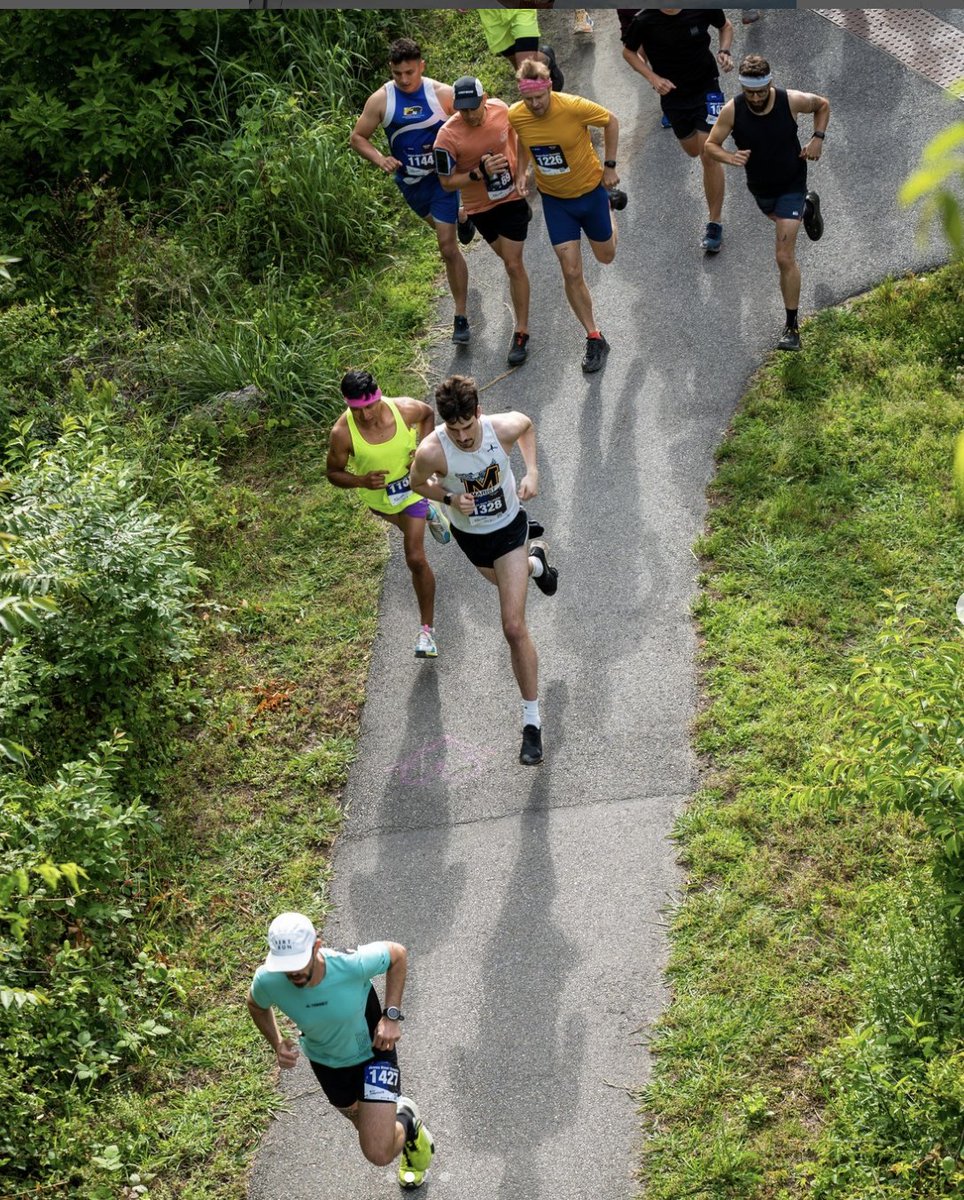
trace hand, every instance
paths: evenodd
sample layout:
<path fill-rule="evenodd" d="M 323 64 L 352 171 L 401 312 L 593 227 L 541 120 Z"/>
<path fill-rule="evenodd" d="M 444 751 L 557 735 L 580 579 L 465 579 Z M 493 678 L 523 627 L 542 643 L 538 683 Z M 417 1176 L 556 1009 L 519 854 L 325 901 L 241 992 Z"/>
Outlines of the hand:
<path fill-rule="evenodd" d="M 392 173 L 401 168 L 402 164 L 399 160 L 391 156 L 382 155 L 380 160 L 377 165 L 386 173 Z"/>
<path fill-rule="evenodd" d="M 676 86 L 671 80 L 658 76 L 654 75 L 652 82 L 652 87 L 656 90 L 659 95 L 664 96 L 676 88 Z"/>
<path fill-rule="evenodd" d="M 474 498 L 471 494 L 463 493 L 453 494 L 452 506 L 458 509 L 462 514 L 467 516 L 472 515 L 475 509 L 475 502 Z"/>
<path fill-rule="evenodd" d="M 401 1036 L 401 1027 L 400 1022 L 390 1020 L 383 1015 L 376 1028 L 373 1040 L 374 1048 L 380 1050 L 392 1050 Z"/>
<path fill-rule="evenodd" d="M 295 1067 L 299 1054 L 299 1050 L 297 1045 L 289 1039 L 285 1037 L 279 1045 L 276 1051 L 276 1057 L 278 1065 L 281 1069 L 290 1069 Z"/>
<path fill-rule="evenodd" d="M 529 190 L 529 183 L 527 173 L 523 173 L 515 178 L 515 188 L 521 198 L 527 197 Z"/>
<path fill-rule="evenodd" d="M 498 153 L 483 155 L 484 164 L 483 168 L 486 174 L 492 175 L 507 169 L 509 165 L 505 155 Z M 480 168 L 483 163 L 480 162 Z"/>
<path fill-rule="evenodd" d="M 751 151 L 747 149 L 745 150 L 739 150 L 733 153 L 730 159 L 731 165 L 741 166 L 745 166 L 750 156 Z"/>
<path fill-rule="evenodd" d="M 359 486 L 372 490 L 378 490 L 384 487 L 387 476 L 387 472 L 369 472 L 368 474 L 359 477 L 362 481 Z"/>
<path fill-rule="evenodd" d="M 730 72 L 734 67 L 731 50 L 720 50 L 717 56 L 717 60 L 724 73 Z"/>
<path fill-rule="evenodd" d="M 602 179 L 603 186 L 608 189 L 618 186 L 619 182 L 619 176 L 614 168 L 604 168 Z"/>
<path fill-rule="evenodd" d="M 823 146 L 823 139 L 812 137 L 808 143 L 801 149 L 800 157 L 812 161 L 818 161 L 821 155 Z"/>
<path fill-rule="evenodd" d="M 526 501 L 532 499 L 537 495 L 538 487 L 538 471 L 528 471 L 518 485 L 517 493 L 520 501 Z"/>

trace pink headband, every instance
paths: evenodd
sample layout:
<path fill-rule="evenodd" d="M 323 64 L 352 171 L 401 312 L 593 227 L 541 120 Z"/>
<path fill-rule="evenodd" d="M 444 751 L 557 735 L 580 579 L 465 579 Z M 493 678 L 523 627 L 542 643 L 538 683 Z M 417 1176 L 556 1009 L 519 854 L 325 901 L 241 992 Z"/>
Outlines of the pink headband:
<path fill-rule="evenodd" d="M 536 94 L 547 91 L 551 88 L 551 80 L 540 78 L 523 78 L 518 81 L 518 86 L 520 94 L 525 95 Z"/>
<path fill-rule="evenodd" d="M 360 408 L 370 406 L 382 399 L 382 395 L 380 388 L 376 387 L 374 392 L 358 397 L 344 397 L 346 404 L 352 408 Z"/>

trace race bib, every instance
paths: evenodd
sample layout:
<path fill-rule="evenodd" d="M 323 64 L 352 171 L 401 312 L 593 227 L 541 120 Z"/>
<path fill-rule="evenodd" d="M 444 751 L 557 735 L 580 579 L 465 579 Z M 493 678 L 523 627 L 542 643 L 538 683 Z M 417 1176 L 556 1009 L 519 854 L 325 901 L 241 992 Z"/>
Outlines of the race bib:
<path fill-rule="evenodd" d="M 409 475 L 403 475 L 401 479 L 393 479 L 391 483 L 385 483 L 385 493 L 391 504 L 401 504 L 405 502 L 412 493 L 411 478 Z"/>
<path fill-rule="evenodd" d="M 403 162 L 406 174 L 410 176 L 423 177 L 435 173 L 435 162 L 432 144 L 427 144 L 418 150 L 405 150 Z"/>
<path fill-rule="evenodd" d="M 512 192 L 514 186 L 514 182 L 511 172 L 507 169 L 486 177 L 486 189 L 489 198 L 494 201 L 502 200 Z"/>
<path fill-rule="evenodd" d="M 399 1068 L 392 1063 L 382 1060 L 376 1060 L 367 1064 L 364 1070 L 363 1097 L 364 1101 L 397 1101 L 399 1094 Z"/>
<path fill-rule="evenodd" d="M 570 168 L 560 145 L 548 145 L 546 146 L 532 146 L 531 151 L 537 170 L 546 175 L 558 175 L 570 172 Z"/>
<path fill-rule="evenodd" d="M 724 95 L 720 92 L 716 91 L 711 91 L 706 94 L 706 120 L 707 124 L 712 125 L 716 122 L 725 101 Z"/>
<path fill-rule="evenodd" d="M 475 496 L 475 508 L 469 519 L 471 524 L 480 524 L 499 516 L 507 511 L 506 502 L 503 489 L 499 488 L 484 495 Z"/>

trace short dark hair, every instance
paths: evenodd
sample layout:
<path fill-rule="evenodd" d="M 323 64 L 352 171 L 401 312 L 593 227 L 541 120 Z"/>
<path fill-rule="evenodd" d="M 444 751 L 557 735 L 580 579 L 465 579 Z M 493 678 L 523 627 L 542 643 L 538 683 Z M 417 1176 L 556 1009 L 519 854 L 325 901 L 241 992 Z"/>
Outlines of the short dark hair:
<path fill-rule="evenodd" d="M 372 394 L 379 388 L 371 372 L 355 369 L 346 372 L 341 382 L 341 391 L 344 398 L 349 399 L 358 399 Z"/>
<path fill-rule="evenodd" d="M 413 60 L 420 61 L 423 57 L 419 44 L 412 39 L 403 37 L 392 42 L 389 48 L 389 62 L 394 65 Z"/>
<path fill-rule="evenodd" d="M 439 417 L 446 423 L 468 419 L 475 416 L 479 404 L 477 384 L 473 378 L 454 374 L 437 386 L 435 394 L 436 407 Z"/>
<path fill-rule="evenodd" d="M 764 78 L 771 73 L 771 67 L 767 60 L 757 54 L 747 54 L 741 61 L 739 68 L 739 74 L 750 77 L 760 78 Z"/>

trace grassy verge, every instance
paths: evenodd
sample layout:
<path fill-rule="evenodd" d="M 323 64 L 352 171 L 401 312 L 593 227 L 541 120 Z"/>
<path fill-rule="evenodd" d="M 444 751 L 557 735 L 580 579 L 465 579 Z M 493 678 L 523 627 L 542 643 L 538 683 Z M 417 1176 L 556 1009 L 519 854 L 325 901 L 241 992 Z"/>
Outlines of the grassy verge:
<path fill-rule="evenodd" d="M 893 1015 L 899 1026 L 914 1018 L 923 965 L 947 998 L 958 984 L 930 869 L 934 851 L 913 816 L 882 811 L 867 800 L 830 804 L 819 786 L 830 749 L 854 736 L 855 713 L 826 699 L 851 678 L 851 655 L 873 650 L 886 591 L 901 593 L 935 639 L 955 639 L 954 602 L 961 589 L 964 525 L 954 505 L 951 472 L 952 441 L 964 422 L 964 273 L 959 267 L 928 278 L 886 284 L 861 302 L 822 314 L 807 327 L 805 352 L 767 364 L 754 382 L 721 449 L 707 532 L 700 546 L 705 571 L 697 607 L 705 703 L 695 733 L 706 763 L 705 785 L 676 830 L 689 884 L 673 920 L 670 975 L 675 997 L 655 1037 L 656 1072 L 644 1099 L 649 1129 L 643 1172 L 648 1200 L 685 1196 L 782 1198 L 812 1193 L 832 1198 L 952 1195 L 964 1179 L 961 1160 L 964 1028 L 959 1002 L 943 1004 L 917 1064 L 904 1063 L 908 1080 L 944 1063 L 948 1077 L 919 1093 L 909 1087 L 886 1096 L 890 1066 L 875 1073 L 846 1040 L 875 1026 L 890 982 L 903 972 L 908 983 Z M 886 1101 L 917 1110 L 900 1131 L 878 1137 Z M 863 1102 L 840 1105 L 847 1093 Z"/>

